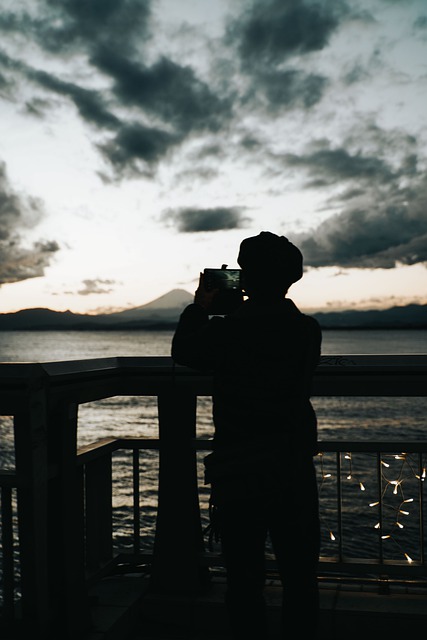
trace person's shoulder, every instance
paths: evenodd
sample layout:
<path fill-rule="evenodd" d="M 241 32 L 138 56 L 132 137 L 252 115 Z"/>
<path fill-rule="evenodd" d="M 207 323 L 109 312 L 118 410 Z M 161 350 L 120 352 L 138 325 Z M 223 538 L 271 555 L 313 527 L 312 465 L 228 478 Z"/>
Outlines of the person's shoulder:
<path fill-rule="evenodd" d="M 315 317 L 305 313 L 298 308 L 292 301 L 291 302 L 293 307 L 296 312 L 296 317 L 298 317 L 298 321 L 314 333 L 321 334 L 321 329 L 320 325 L 318 321 Z"/>
<path fill-rule="evenodd" d="M 315 325 L 320 326 L 318 320 L 313 316 L 309 314 L 303 313 L 305 312 L 300 312 L 302 317 L 304 321 L 313 325 Z"/>
<path fill-rule="evenodd" d="M 320 332 L 321 330 L 320 324 L 316 318 L 312 316 L 307 314 L 301 313 L 302 319 L 306 326 L 312 329 L 312 330 L 316 332 Z"/>

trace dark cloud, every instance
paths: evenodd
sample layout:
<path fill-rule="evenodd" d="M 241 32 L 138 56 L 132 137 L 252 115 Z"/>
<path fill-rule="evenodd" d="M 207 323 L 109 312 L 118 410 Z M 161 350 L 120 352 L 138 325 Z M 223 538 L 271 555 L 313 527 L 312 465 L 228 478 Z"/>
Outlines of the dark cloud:
<path fill-rule="evenodd" d="M 20 237 L 11 235 L 7 241 L 0 240 L 0 285 L 9 283 L 13 283 L 44 275 L 45 268 L 50 264 L 54 254 L 58 251 L 59 247 L 57 243 L 52 241 L 44 242 L 35 242 L 29 249 L 22 246 Z"/>
<path fill-rule="evenodd" d="M 45 269 L 49 264 L 54 254 L 59 248 L 56 242 L 48 241 L 40 241 L 35 243 L 29 248 L 24 247 L 21 237 L 21 231 L 33 227 L 39 222 L 43 214 L 43 208 L 39 200 L 23 196 L 14 192 L 8 181 L 5 164 L 0 162 L 0 284 L 11 283 L 43 275 Z"/>
<path fill-rule="evenodd" d="M 331 37 L 338 29 L 342 21 L 349 13 L 344 2 L 337 0 L 327 3 L 315 3 L 304 0 L 256 0 L 229 24 L 225 40 L 228 46 L 235 48 L 240 64 L 240 69 L 249 81 L 249 87 L 242 100 L 245 105 L 262 106 L 273 113 L 296 107 L 310 109 L 320 101 L 328 85 L 327 77 L 305 71 L 303 65 L 304 57 L 328 46 Z"/>
<path fill-rule="evenodd" d="M 130 50 L 142 40 L 149 38 L 149 25 L 151 13 L 151 0 L 47 0 L 42 3 L 43 16 L 37 17 L 23 13 L 19 14 L 4 12 L 0 25 L 33 36 L 44 49 L 54 53 L 65 53 L 79 50 L 83 47 L 89 49 L 103 43 L 115 49 Z"/>
<path fill-rule="evenodd" d="M 78 74 L 61 77 L 57 72 L 37 69 L 0 51 L 0 62 L 5 69 L 16 72 L 42 89 L 70 100 L 75 106 L 82 120 L 97 128 L 104 140 L 98 138 L 94 143 L 114 173 L 107 178 L 107 172 L 98 171 L 107 181 L 138 175 L 153 177 L 159 161 L 170 157 L 170 151 L 197 134 L 223 134 L 235 117 L 237 88 L 230 83 L 230 75 L 220 91 L 212 81 L 203 80 L 192 67 L 162 56 L 147 63 L 146 47 L 151 37 L 151 2 L 144 0 L 94 0 L 90 2 L 71 0 L 49 0 L 39 4 L 39 12 L 26 13 L 10 10 L 3 13 L 0 19 L 0 30 L 29 37 L 50 55 L 72 63 L 75 53 L 89 65 L 80 79 Z M 338 26 L 344 5 L 338 0 L 323 7 L 304 2 L 270 0 L 265 3 L 256 2 L 237 20 L 229 25 L 227 41 L 240 54 L 241 68 L 251 81 L 241 96 L 241 104 L 250 109 L 263 108 L 274 114 L 289 108 L 310 108 L 320 101 L 327 86 L 326 77 L 294 68 L 281 68 L 281 62 L 296 54 L 303 54 L 326 47 L 329 37 Z M 42 100 L 47 101 L 45 93 L 26 102 L 29 113 L 43 118 Z M 102 89 L 90 87 L 92 74 L 107 81 Z"/>
<path fill-rule="evenodd" d="M 426 211 L 427 199 L 425 194 L 419 202 L 396 204 L 366 203 L 366 208 L 348 209 L 329 218 L 308 233 L 292 237 L 303 253 L 305 264 L 314 267 L 334 266 L 364 268 L 376 268 L 389 269 L 401 264 L 411 265 L 427 261 L 427 216 Z"/>
<path fill-rule="evenodd" d="M 416 30 L 423 31 L 427 31 L 427 15 L 421 15 L 416 19 L 414 23 L 414 27 Z"/>
<path fill-rule="evenodd" d="M 82 281 L 83 288 L 77 291 L 77 294 L 83 296 L 94 294 L 104 294 L 112 292 L 114 289 L 114 287 L 110 285 L 115 285 L 117 281 L 109 279 L 102 279 L 99 278 L 95 279 L 86 279 Z"/>
<path fill-rule="evenodd" d="M 332 184 L 337 181 L 367 179 L 382 182 L 387 182 L 395 178 L 395 173 L 384 160 L 373 155 L 365 155 L 361 152 L 351 153 L 345 148 L 325 148 L 304 154 L 286 154 L 282 156 L 283 162 L 290 167 L 305 168 L 314 179 L 312 183 L 314 186 Z"/>
<path fill-rule="evenodd" d="M 358 124 L 343 141 L 341 146 L 334 146 L 326 139 L 314 140 L 299 153 L 287 153 L 275 156 L 276 163 L 296 170 L 300 173 L 302 169 L 308 177 L 306 187 L 337 186 L 353 189 L 381 188 L 389 185 L 391 189 L 406 181 L 419 178 L 418 165 L 419 152 L 416 138 L 398 129 L 384 130 L 369 120 Z"/>
<path fill-rule="evenodd" d="M 104 104 L 104 99 L 99 91 L 89 90 L 71 82 L 65 82 L 54 76 L 43 71 L 33 70 L 27 70 L 27 76 L 41 86 L 58 94 L 69 97 L 74 103 L 83 119 L 99 127 L 112 128 L 117 128 L 120 124 L 120 120 L 107 109 Z"/>
<path fill-rule="evenodd" d="M 171 222 L 176 227 L 179 232 L 208 232 L 233 229 L 242 228 L 249 219 L 242 216 L 243 208 L 239 207 L 217 207 L 215 208 L 185 208 L 174 210 L 168 210 L 163 214 L 162 219 L 167 223 Z"/>
<path fill-rule="evenodd" d="M 371 268 L 393 268 L 399 263 L 410 265 L 427 261 L 427 174 L 419 167 L 416 139 L 398 130 L 385 131 L 371 122 L 354 129 L 345 142 L 346 147 L 332 148 L 327 141 L 315 141 L 301 155 L 287 154 L 281 159 L 289 167 L 304 168 L 308 173 L 308 187 L 337 187 L 327 202 L 330 211 L 335 213 L 316 228 L 295 238 L 304 253 L 306 264 L 313 267 L 328 266 Z M 362 143 L 370 152 L 364 151 L 359 147 Z"/>
<path fill-rule="evenodd" d="M 330 266 L 365 268 L 392 268 L 400 264 L 410 265 L 420 263 L 427 263 L 427 176 L 424 175 L 411 186 L 405 189 L 388 188 L 382 192 L 374 190 L 368 191 L 343 208 L 341 212 L 332 216 L 310 231 L 293 238 L 303 252 L 306 264 L 313 267 Z"/>
<path fill-rule="evenodd" d="M 260 96 L 260 91 L 266 99 L 265 108 L 273 113 L 280 111 L 286 108 L 303 107 L 308 109 L 318 103 L 322 98 L 328 81 L 325 77 L 315 74 L 310 74 L 295 69 L 268 71 L 258 75 L 256 84 L 250 89 L 246 95 L 245 100 L 250 100 L 252 105 Z"/>
<path fill-rule="evenodd" d="M 193 130 L 218 131 L 223 125 L 224 118 L 230 118 L 231 106 L 228 100 L 222 100 L 215 95 L 206 84 L 196 77 L 194 70 L 187 66 L 182 66 L 165 57 L 161 58 L 151 66 L 144 66 L 120 55 L 120 53 L 109 48 L 101 48 L 92 59 L 93 63 L 104 73 L 108 74 L 116 82 L 113 91 L 120 102 L 127 105 L 134 105 L 160 119 L 180 132 L 189 132 Z"/>
<path fill-rule="evenodd" d="M 125 176 L 130 177 L 143 174 L 148 177 L 153 175 L 152 172 L 158 162 L 162 158 L 175 146 L 181 142 L 182 138 L 163 130 L 134 123 L 127 125 L 123 125 L 113 139 L 97 146 L 113 167 L 117 176 L 121 177 Z"/>
<path fill-rule="evenodd" d="M 35 68 L 0 51 L 0 63 L 5 69 L 19 74 L 47 92 L 65 97 L 73 103 L 82 119 L 106 134 L 107 139 L 95 143 L 116 174 L 115 178 L 136 175 L 153 176 L 159 160 L 167 156 L 171 148 L 182 143 L 194 132 L 219 132 L 232 117 L 232 105 L 230 100 L 219 96 L 208 83 L 199 78 L 190 66 L 182 65 L 164 56 L 146 65 L 144 49 L 150 40 L 151 2 L 144 0 L 94 0 L 90 2 L 71 0 L 49 0 L 39 5 L 39 12 L 31 15 L 10 10 L 0 17 L 0 30 L 27 37 L 35 42 L 44 50 L 58 59 L 73 63 L 75 54 L 91 66 L 84 68 L 80 63 L 81 74 L 69 75 L 70 63 L 61 77 L 59 73 Z M 43 113 L 34 100 L 26 102 L 28 111 L 41 117 Z M 91 76 L 107 80 L 102 89 L 91 87 Z"/>
<path fill-rule="evenodd" d="M 248 10 L 228 27 L 228 40 L 238 42 L 238 49 L 243 65 L 247 67 L 263 65 L 267 66 L 279 64 L 291 56 L 306 54 L 323 49 L 328 43 L 331 36 L 337 28 L 340 22 L 340 17 L 345 13 L 346 9 L 344 2 L 313 3 L 303 0 L 256 0 Z"/>
<path fill-rule="evenodd" d="M 10 91 L 20 78 L 27 90 L 29 81 L 39 94 L 23 102 L 29 114 L 44 117 L 52 94 L 72 102 L 82 120 L 96 129 L 95 145 L 114 176 L 99 172 L 106 180 L 141 175 L 153 177 L 160 162 L 171 158 L 172 153 L 198 134 L 200 144 L 184 149 L 176 179 L 211 180 L 223 166 L 220 160 L 237 156 L 238 137 L 241 133 L 240 155 L 252 156 L 263 169 L 275 176 L 291 170 L 306 177 L 306 187 L 325 188 L 335 195 L 327 202 L 335 216 L 300 238 L 311 266 L 334 264 L 344 266 L 392 266 L 399 261 L 408 264 L 425 261 L 425 217 L 424 178 L 420 173 L 416 141 L 400 133 L 357 123 L 344 139 L 334 145 L 325 140 L 315 141 L 298 153 L 268 152 L 268 144 L 261 136 L 263 125 L 256 116 L 276 117 L 291 109 L 308 110 L 319 104 L 333 81 L 316 71 L 313 55 L 327 48 L 344 23 L 354 18 L 354 8 L 343 0 L 253 0 L 239 4 L 244 10 L 230 21 L 216 70 L 218 77 L 206 71 L 204 76 L 183 61 L 148 49 L 152 35 L 150 0 L 46 0 L 37 3 L 31 13 L 25 14 L 11 4 L 0 16 L 0 30 L 9 35 L 24 37 L 50 55 L 49 70 L 33 67 L 0 51 L 0 91 Z M 239 207 L 169 209 L 161 219 L 181 232 L 213 231 L 243 227 L 247 220 Z M 339 71 L 347 87 L 367 76 L 365 70 L 357 60 Z M 5 224 L 5 241 L 19 243 L 22 203 L 19 199 L 19 216 L 8 215 L 15 223 Z M 41 244 L 37 249 L 41 265 L 57 249 Z M 413 28 L 425 31 L 425 16 L 420 16 Z M 235 135 L 223 140 L 232 122 Z M 217 51 L 218 41 L 210 43 L 210 53 Z M 367 12 L 357 18 L 368 22 L 371 18 Z M 68 61 L 59 74 L 57 62 Z M 250 125 L 243 121 L 250 114 Z"/>
<path fill-rule="evenodd" d="M 51 107 L 52 105 L 50 101 L 35 97 L 34 99 L 28 100 L 25 104 L 25 112 L 37 118 L 43 119 L 45 117 L 46 113 Z"/>

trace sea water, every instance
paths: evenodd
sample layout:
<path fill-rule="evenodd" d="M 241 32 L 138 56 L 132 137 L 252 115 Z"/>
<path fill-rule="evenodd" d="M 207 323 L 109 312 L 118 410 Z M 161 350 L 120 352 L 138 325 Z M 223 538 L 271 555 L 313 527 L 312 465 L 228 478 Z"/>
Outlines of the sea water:
<path fill-rule="evenodd" d="M 126 356 L 169 356 L 173 333 L 168 331 L 10 331 L 0 333 L 0 362 L 45 362 Z M 416 441 L 427 441 L 427 398 L 316 398 L 312 400 L 318 419 L 319 440 Z M 88 403 L 79 407 L 78 446 L 81 447 L 105 437 L 137 436 L 158 437 L 157 397 L 119 396 Z M 427 354 L 427 330 L 325 330 L 323 334 L 322 355 L 377 354 Z M 343 472 L 348 484 L 344 498 L 349 504 L 348 515 L 347 552 L 353 555 L 375 555 L 375 539 L 372 535 L 373 515 L 369 508 L 370 501 L 367 463 L 371 464 L 368 458 L 355 455 L 350 459 L 343 458 Z M 115 544 L 118 549 L 130 546 L 132 527 L 131 454 L 125 450 L 114 454 L 113 490 L 114 494 Z M 157 502 L 158 454 L 154 450 L 140 453 L 141 469 L 143 546 L 151 547 L 154 532 Z M 333 490 L 322 479 L 324 472 L 323 465 L 333 471 L 334 461 L 327 457 L 316 461 L 321 492 L 322 534 L 324 552 L 331 553 L 330 531 L 334 528 L 336 507 Z M 0 468 L 11 470 L 14 466 L 12 417 L 0 416 Z M 197 407 L 197 438 L 211 438 L 213 434 L 211 397 L 199 397 Z M 206 525 L 208 490 L 203 485 L 203 452 L 199 452 L 200 495 L 203 521 Z M 355 525 L 353 514 L 357 511 L 362 514 Z M 361 493 L 360 484 L 367 484 L 367 494 Z M 367 535 L 367 540 L 360 544 L 360 535 Z M 411 475 L 410 464 L 404 472 Z"/>

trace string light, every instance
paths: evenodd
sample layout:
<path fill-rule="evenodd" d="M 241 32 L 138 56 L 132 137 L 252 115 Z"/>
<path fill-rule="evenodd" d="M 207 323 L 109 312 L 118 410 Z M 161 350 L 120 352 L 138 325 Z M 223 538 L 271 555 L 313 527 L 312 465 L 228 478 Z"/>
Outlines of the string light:
<path fill-rule="evenodd" d="M 381 535 L 381 540 L 391 540 L 396 544 L 408 563 L 412 563 L 413 559 L 409 555 L 402 547 L 393 534 L 394 529 L 403 530 L 404 526 L 399 520 L 399 516 L 402 515 L 406 517 L 410 517 L 410 512 L 401 506 L 414 502 L 414 498 L 405 498 L 403 489 L 405 481 L 414 478 L 422 482 L 425 477 L 425 468 L 423 468 L 421 477 L 414 469 L 410 457 L 406 453 L 402 452 L 389 457 L 397 461 L 401 462 L 397 475 L 392 478 L 387 477 L 383 471 L 381 471 L 381 479 L 384 486 L 381 496 L 381 502 L 383 508 L 394 511 L 395 517 L 388 533 Z M 398 505 L 389 504 L 385 497 L 390 487 L 394 496 L 400 495 L 400 500 Z M 390 465 L 381 458 L 381 468 L 390 469 Z M 382 527 L 380 522 L 377 522 L 373 528 L 381 531 Z M 379 505 L 380 501 L 369 503 L 371 507 Z"/>
<path fill-rule="evenodd" d="M 394 530 L 402 530 L 406 526 L 399 521 L 399 516 L 409 517 L 411 512 L 402 506 L 414 502 L 414 497 L 404 497 L 404 484 L 406 487 L 406 481 L 414 478 L 420 482 L 424 482 L 427 475 L 426 467 L 422 468 L 421 474 L 415 471 L 411 458 L 407 453 L 401 452 L 397 454 L 388 455 L 389 459 L 400 461 L 399 470 L 393 472 L 389 463 L 384 459 L 386 455 L 380 459 L 381 479 L 381 495 L 380 500 L 369 503 L 369 507 L 377 507 L 382 506 L 383 511 L 392 511 L 395 517 L 392 519 L 389 531 L 382 533 L 385 525 L 381 522 L 376 522 L 372 527 L 380 533 L 381 540 L 390 540 L 395 543 L 408 563 L 412 563 L 413 559 L 402 547 L 394 535 Z M 343 456 L 344 460 L 348 462 L 349 468 L 344 477 L 349 481 L 356 481 L 361 491 L 366 491 L 365 484 L 354 476 L 352 456 L 351 452 L 346 452 Z M 323 453 L 319 453 L 321 468 L 321 476 L 322 480 L 319 490 L 323 488 L 324 482 L 333 477 L 332 473 L 324 471 Z M 390 490 L 393 496 L 400 496 L 399 504 L 393 504 L 386 497 Z M 328 527 L 330 541 L 337 541 L 333 531 Z M 393 474 L 393 478 L 387 477 L 386 473 L 389 475 Z"/>

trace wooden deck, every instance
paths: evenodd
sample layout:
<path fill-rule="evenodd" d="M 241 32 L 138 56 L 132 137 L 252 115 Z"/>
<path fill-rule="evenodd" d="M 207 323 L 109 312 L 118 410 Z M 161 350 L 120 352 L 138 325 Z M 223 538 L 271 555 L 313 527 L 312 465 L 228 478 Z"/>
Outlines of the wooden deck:
<path fill-rule="evenodd" d="M 92 592 L 93 601 L 92 614 L 93 629 L 86 640 L 231 640 L 223 601 L 225 586 L 224 579 L 220 577 L 213 579 L 211 587 L 206 593 L 188 596 L 149 593 L 147 578 L 134 574 L 107 578 Z M 384 637 L 390 640 L 399 639 L 407 635 L 424 634 L 427 627 L 427 589 L 422 586 L 402 586 L 391 584 L 385 594 L 382 585 L 355 585 L 333 582 L 322 582 L 320 587 L 321 605 L 321 616 L 318 640 L 359 640 L 364 635 Z M 267 583 L 266 596 L 272 629 L 277 629 L 280 615 L 281 588 L 274 579 Z M 279 639 L 277 632 L 272 634 L 271 640 Z"/>

